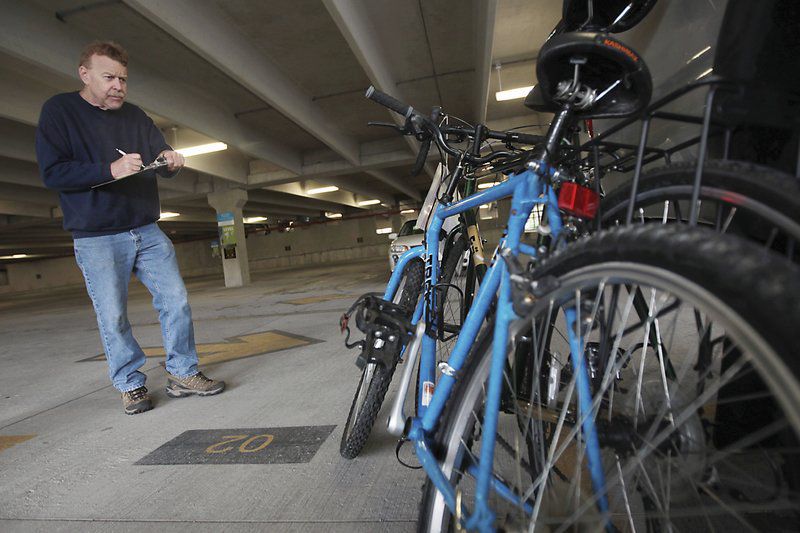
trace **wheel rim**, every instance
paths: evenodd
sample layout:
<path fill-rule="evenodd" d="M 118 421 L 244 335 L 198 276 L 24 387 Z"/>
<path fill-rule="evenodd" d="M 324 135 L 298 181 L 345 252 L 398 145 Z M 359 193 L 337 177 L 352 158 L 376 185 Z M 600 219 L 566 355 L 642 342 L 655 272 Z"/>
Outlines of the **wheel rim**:
<path fill-rule="evenodd" d="M 595 360 L 594 405 L 601 437 L 601 455 L 607 483 L 605 491 L 611 506 L 610 522 L 619 530 L 691 530 L 753 527 L 763 529 L 765 515 L 774 522 L 796 513 L 797 487 L 787 487 L 779 471 L 797 459 L 799 386 L 778 355 L 732 310 L 702 288 L 659 268 L 625 263 L 608 263 L 580 269 L 563 278 L 561 288 L 548 302 L 540 302 L 531 321 L 519 323 L 518 339 L 527 332 L 531 342 L 527 352 L 537 375 L 555 379 L 559 386 L 549 386 L 546 379 L 537 378 L 524 385 L 525 374 L 512 356 L 504 379 L 510 393 L 503 405 L 494 468 L 533 509 L 532 513 L 510 505 L 495 494 L 490 497 L 501 527 L 528 529 L 532 516 L 536 516 L 535 530 L 563 530 L 582 523 L 592 528 L 603 522 L 589 478 L 575 407 L 574 376 L 570 377 L 562 308 L 577 305 L 586 321 L 586 352 Z M 483 389 L 481 376 L 467 392 L 446 445 L 444 475 L 457 480 L 463 501 L 470 504 L 475 484 L 464 468 L 479 454 Z M 767 394 L 775 403 L 774 419 L 726 442 L 721 436 L 731 423 L 721 413 L 754 404 Z M 731 386 L 742 383 L 755 374 L 764 380 L 765 392 L 747 396 L 729 391 Z M 448 525 L 449 513 L 438 493 L 431 506 L 434 525 Z M 635 309 L 637 286 L 654 312 L 654 320 L 640 320 Z M 592 344 L 594 335 L 610 363 L 602 366 Z M 566 365 L 557 378 L 551 362 L 559 357 Z M 488 373 L 488 356 L 477 371 L 482 377 Z M 711 358 L 698 370 L 700 358 Z M 609 311 L 618 323 L 604 315 Z M 543 398 L 544 405 L 530 398 Z"/>
<path fill-rule="evenodd" d="M 363 371 L 362 375 L 356 395 L 356 399 L 353 404 L 351 416 L 348 421 L 349 422 L 346 429 L 346 439 L 349 439 L 358 420 L 369 392 L 370 385 L 375 374 L 376 363 L 367 363 Z"/>
<path fill-rule="evenodd" d="M 702 186 L 700 192 L 700 207 L 705 206 L 706 219 L 700 222 L 724 234 L 735 228 L 740 232 L 744 232 L 748 238 L 787 255 L 791 258 L 796 255 L 800 238 L 800 224 L 772 207 L 756 200 L 738 193 L 715 187 Z M 659 221 L 683 221 L 688 219 L 690 208 L 689 204 L 692 193 L 692 187 L 688 185 L 674 185 L 638 193 L 634 221 L 639 222 L 648 220 Z M 624 201 L 603 214 L 604 226 L 623 224 L 628 202 Z"/>

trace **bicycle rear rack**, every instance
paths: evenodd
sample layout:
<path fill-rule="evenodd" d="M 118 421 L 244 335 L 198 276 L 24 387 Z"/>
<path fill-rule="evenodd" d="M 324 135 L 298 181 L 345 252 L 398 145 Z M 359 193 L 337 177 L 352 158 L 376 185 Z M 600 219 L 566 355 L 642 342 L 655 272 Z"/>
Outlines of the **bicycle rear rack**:
<path fill-rule="evenodd" d="M 738 124 L 723 123 L 713 118 L 714 100 L 718 91 L 739 91 L 743 85 L 715 76 L 691 82 L 669 93 L 647 107 L 642 114 L 620 121 L 604 132 L 571 151 L 577 154 L 581 167 L 586 170 L 593 169 L 596 177 L 594 181 L 596 194 L 601 194 L 600 180 L 608 171 L 633 172 L 631 194 L 624 223 L 629 224 L 633 221 L 634 205 L 643 166 L 660 159 L 669 165 L 673 155 L 699 144 L 692 194 L 689 225 L 697 225 L 699 213 L 699 199 L 703 170 L 707 156 L 709 138 L 724 135 L 723 159 L 728 159 L 732 135 Z M 702 126 L 699 134 L 672 147 L 664 148 L 648 145 L 651 122 L 656 119 Z M 708 88 L 702 116 L 664 111 L 664 107 L 684 96 L 701 88 Z M 610 137 L 637 122 L 641 122 L 640 139 L 638 145 L 613 141 Z M 599 208 L 596 218 L 597 229 L 601 229 L 601 214 Z M 612 159 L 604 161 L 603 155 L 610 155 Z M 797 171 L 800 175 L 800 160 Z"/>

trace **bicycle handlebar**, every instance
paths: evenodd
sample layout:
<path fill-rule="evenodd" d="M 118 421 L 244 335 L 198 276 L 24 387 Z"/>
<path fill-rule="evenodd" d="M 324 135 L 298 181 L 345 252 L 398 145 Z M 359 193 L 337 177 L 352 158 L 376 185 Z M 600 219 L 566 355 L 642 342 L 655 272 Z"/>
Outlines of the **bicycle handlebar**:
<path fill-rule="evenodd" d="M 430 146 L 431 139 L 436 141 L 437 145 L 444 151 L 450 155 L 458 158 L 462 157 L 467 161 L 476 165 L 481 165 L 502 157 L 512 157 L 518 155 L 514 152 L 504 151 L 494 152 L 483 157 L 472 155 L 464 151 L 451 147 L 444 138 L 444 134 L 450 134 L 475 138 L 477 130 L 482 130 L 482 138 L 488 138 L 502 141 L 507 144 L 513 143 L 531 145 L 537 145 L 545 142 L 545 138 L 541 136 L 508 131 L 496 131 L 483 128 L 446 127 L 440 128 L 434 121 L 414 110 L 414 108 L 370 86 L 365 93 L 366 97 L 403 116 L 407 122 L 430 135 L 428 139 L 424 140 L 414 168 L 417 172 L 421 169 Z M 475 142 L 480 142 L 484 139 L 480 139 Z"/>
<path fill-rule="evenodd" d="M 393 97 L 374 88 L 374 86 L 370 86 L 367 90 L 365 96 L 370 99 L 392 110 L 408 119 L 414 114 L 414 110 L 411 106 L 404 104 Z"/>

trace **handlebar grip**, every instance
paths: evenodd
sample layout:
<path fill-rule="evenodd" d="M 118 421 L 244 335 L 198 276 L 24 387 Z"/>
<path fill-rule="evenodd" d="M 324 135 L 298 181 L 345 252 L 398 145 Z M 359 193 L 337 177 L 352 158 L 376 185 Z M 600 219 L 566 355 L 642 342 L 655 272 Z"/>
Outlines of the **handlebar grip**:
<path fill-rule="evenodd" d="M 412 107 L 403 103 L 389 95 L 374 88 L 374 86 L 370 86 L 367 90 L 365 96 L 370 99 L 392 110 L 408 119 L 412 115 L 414 111 Z"/>
<path fill-rule="evenodd" d="M 506 138 L 506 142 L 514 142 L 523 144 L 534 145 L 542 144 L 546 140 L 544 136 L 536 135 L 514 132 L 508 132 Z"/>
<path fill-rule="evenodd" d="M 410 175 L 414 177 L 419 175 L 423 168 L 427 159 L 432 140 L 432 139 L 429 135 L 423 142 L 421 146 L 414 165 L 412 168 Z"/>

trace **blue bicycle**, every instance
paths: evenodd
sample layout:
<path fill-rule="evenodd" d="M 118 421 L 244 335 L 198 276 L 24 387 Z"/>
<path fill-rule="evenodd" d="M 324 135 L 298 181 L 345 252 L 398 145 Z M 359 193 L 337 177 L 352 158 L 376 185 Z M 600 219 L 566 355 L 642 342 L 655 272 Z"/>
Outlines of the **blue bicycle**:
<path fill-rule="evenodd" d="M 541 150 L 485 156 L 454 149 L 437 123 L 387 95 L 369 89 L 367 96 L 404 116 L 413 128 L 460 162 L 492 164 L 511 172 L 507 181 L 455 202 L 453 193 L 464 176 L 454 171 L 428 228 L 425 250 L 411 250 L 402 256 L 383 295 L 365 298 L 359 308 L 360 328 L 367 333 L 360 358 L 379 367 L 402 351 L 406 366 L 390 424 L 409 440 L 428 477 L 419 520 L 420 530 L 526 530 L 531 531 L 768 529 L 783 521 L 791 528 L 797 523 L 800 480 L 800 364 L 791 332 L 800 322 L 800 273 L 796 266 L 745 241 L 702 228 L 679 225 L 624 226 L 586 236 L 577 232 L 573 214 L 564 214 L 565 196 L 589 198 L 578 212 L 591 213 L 589 189 L 560 165 L 560 141 L 577 120 L 638 113 L 649 101 L 650 79 L 642 60 L 628 47 L 605 34 L 571 34 L 551 38 L 540 53 L 537 74 L 540 84 L 531 99 L 559 107 Z M 447 218 L 511 196 L 507 231 L 471 305 L 448 360 L 437 366 L 441 375 L 428 406 L 418 405 L 418 416 L 406 418 L 401 408 L 419 358 L 420 384 L 436 364 L 439 231 Z M 411 318 L 392 302 L 409 265 L 425 262 L 422 298 Z M 524 242 L 524 226 L 535 206 L 543 206 L 549 235 L 542 244 Z"/>

